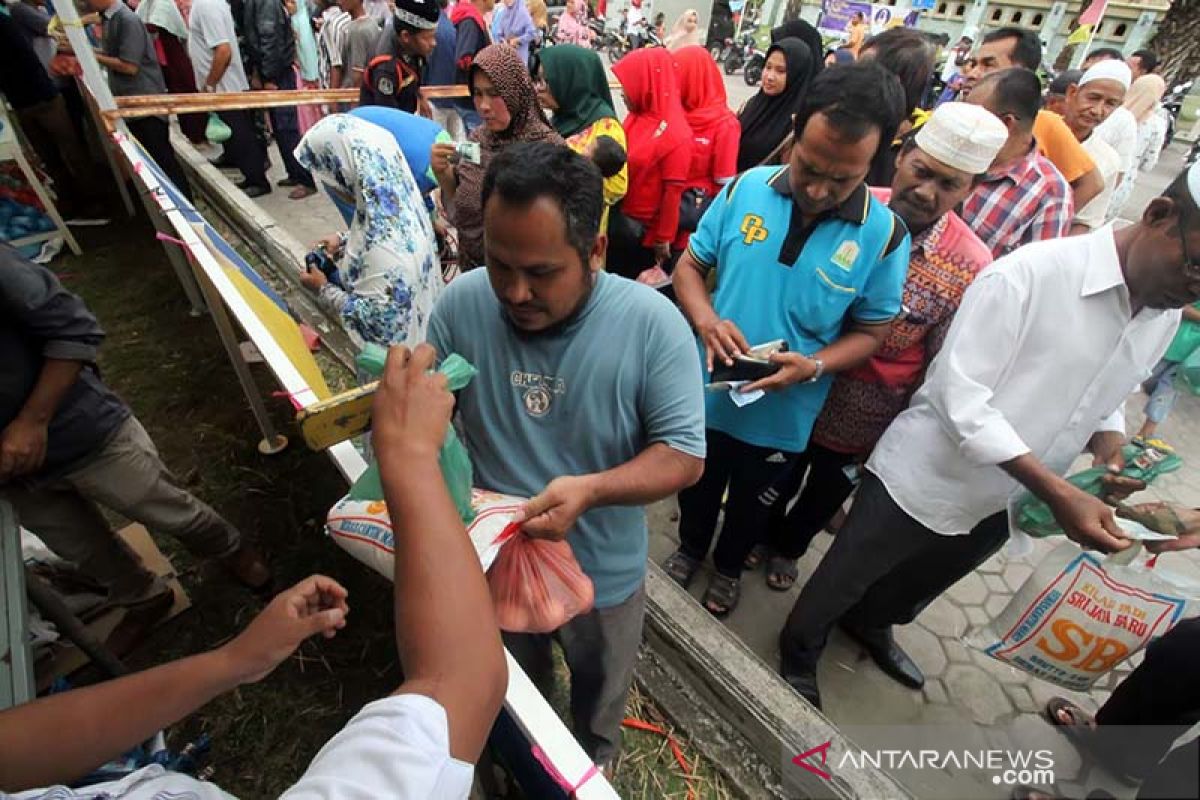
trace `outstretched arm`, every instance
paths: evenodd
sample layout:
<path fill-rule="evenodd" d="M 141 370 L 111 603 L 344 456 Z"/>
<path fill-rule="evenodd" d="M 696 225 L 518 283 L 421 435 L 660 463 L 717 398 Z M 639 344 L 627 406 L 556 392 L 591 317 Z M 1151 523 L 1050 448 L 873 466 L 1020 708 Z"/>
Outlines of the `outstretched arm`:
<path fill-rule="evenodd" d="M 442 375 L 431 373 L 436 353 L 430 345 L 420 345 L 411 355 L 406 347 L 392 347 L 375 397 L 372 416 L 373 442 L 395 538 L 395 617 L 397 648 L 406 679 L 397 692 L 429 696 L 445 709 L 449 730 L 450 755 L 462 761 L 476 762 L 498 713 L 507 685 L 507 666 L 490 594 L 478 557 L 444 483 L 437 458 L 450 421 L 454 400 Z"/>
<path fill-rule="evenodd" d="M 169 725 L 174 724 L 226 691 L 265 677 L 308 637 L 319 633 L 329 638 L 344 626 L 347 612 L 345 589 L 328 577 L 315 575 L 277 596 L 241 634 L 220 648 L 117 679 L 43 698 L 0 713 L 0 790 L 11 792 L 75 780 Z"/>

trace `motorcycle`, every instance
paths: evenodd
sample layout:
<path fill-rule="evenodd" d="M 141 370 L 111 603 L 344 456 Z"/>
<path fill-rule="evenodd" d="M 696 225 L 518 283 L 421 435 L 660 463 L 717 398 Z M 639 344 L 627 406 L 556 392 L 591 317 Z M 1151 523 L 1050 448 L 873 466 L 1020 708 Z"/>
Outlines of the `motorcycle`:
<path fill-rule="evenodd" d="M 734 49 L 734 40 L 726 37 L 723 41 L 714 43 L 709 46 L 709 52 L 715 63 L 719 64 L 724 62 Z"/>
<path fill-rule="evenodd" d="M 646 21 L 640 21 L 633 26 L 632 32 L 628 28 L 624 21 L 614 35 L 613 39 L 605 49 L 610 63 L 614 64 L 632 50 L 647 47 L 662 47 L 663 43 L 653 28 Z"/>
<path fill-rule="evenodd" d="M 1161 103 L 1168 113 L 1168 127 L 1164 143 L 1164 148 L 1171 143 L 1175 134 L 1179 116 L 1184 102 L 1193 85 L 1193 81 L 1189 80 L 1175 86 L 1162 98 Z"/>
<path fill-rule="evenodd" d="M 746 64 L 757 50 L 754 36 L 750 31 L 742 34 L 737 46 L 730 44 L 729 51 L 724 58 L 724 70 L 726 75 L 732 75 Z"/>
<path fill-rule="evenodd" d="M 757 43 L 753 41 L 748 47 L 746 62 L 743 71 L 743 77 L 747 86 L 757 86 L 761 80 L 766 60 L 766 52 L 758 48 Z"/>

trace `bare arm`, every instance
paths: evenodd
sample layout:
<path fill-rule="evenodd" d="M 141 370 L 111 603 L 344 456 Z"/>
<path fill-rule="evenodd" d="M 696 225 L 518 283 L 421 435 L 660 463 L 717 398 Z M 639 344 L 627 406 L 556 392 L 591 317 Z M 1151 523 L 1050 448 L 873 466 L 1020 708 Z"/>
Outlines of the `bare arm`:
<path fill-rule="evenodd" d="M 75 382 L 83 365 L 81 361 L 46 358 L 37 382 L 18 415 L 0 433 L 0 482 L 15 476 L 36 472 L 43 464 L 47 450 L 48 426 L 65 395 Z"/>
<path fill-rule="evenodd" d="M 470 763 L 477 760 L 500 707 L 507 685 L 507 666 L 489 592 L 479 560 L 445 486 L 438 462 L 438 452 L 448 427 L 454 402 L 443 376 L 429 374 L 436 352 L 428 345 L 420 345 L 411 356 L 405 347 L 392 347 L 373 407 L 373 432 L 385 496 L 395 535 L 395 617 L 397 648 L 406 679 L 396 693 L 422 694 L 436 700 L 447 714 L 451 756 Z"/>
<path fill-rule="evenodd" d="M 1089 202 L 1103 191 L 1105 187 L 1105 182 L 1098 168 L 1094 168 L 1071 183 L 1074 196 L 1074 205 L 1076 209 L 1082 209 Z"/>
<path fill-rule="evenodd" d="M 213 61 L 205 81 L 205 87 L 211 86 L 215 87 L 223 77 L 231 61 L 232 55 L 232 50 L 229 43 L 221 43 L 213 48 Z"/>
<path fill-rule="evenodd" d="M 95 55 L 98 62 L 107 68 L 118 73 L 131 76 L 138 74 L 139 68 L 137 64 L 125 61 L 119 58 L 96 51 Z"/>
<path fill-rule="evenodd" d="M 333 580 L 322 576 L 313 576 L 281 594 L 236 638 L 218 649 L 96 685 L 42 698 L 0 713 L 0 789 L 10 792 L 75 780 L 237 686 L 262 679 L 293 652 L 304 639 L 319 632 L 329 638 L 346 623 L 345 590 Z"/>
<path fill-rule="evenodd" d="M 574 476 L 561 476 L 551 481 L 542 492 L 530 499 L 514 518 L 514 522 L 524 522 L 522 530 L 532 537 L 556 540 L 564 539 L 582 514 L 594 507 L 617 505 L 641 505 L 657 501 L 694 484 L 703 472 L 704 460 L 676 450 L 661 441 L 650 445 L 632 459 L 614 468 L 596 473 Z"/>
<path fill-rule="evenodd" d="M 808 380 L 815 374 L 817 358 L 823 363 L 825 373 L 834 373 L 853 368 L 863 363 L 879 348 L 890 332 L 891 323 L 869 324 L 854 322 L 843 335 L 826 347 L 809 356 L 793 352 L 778 353 L 771 356 L 771 361 L 782 365 L 781 369 L 772 375 L 743 387 L 746 392 L 758 390 L 771 391 Z"/>
<path fill-rule="evenodd" d="M 1132 543 L 1126 539 L 1115 521 L 1113 510 L 1100 499 L 1083 491 L 1049 469 L 1033 453 L 1026 453 L 999 465 L 1002 469 L 1046 503 L 1069 538 L 1084 546 L 1110 552 L 1122 550 Z"/>
<path fill-rule="evenodd" d="M 1200 323 L 1200 309 L 1197 309 L 1193 306 L 1189 305 L 1182 308 L 1182 314 L 1184 320 L 1196 323 Z"/>

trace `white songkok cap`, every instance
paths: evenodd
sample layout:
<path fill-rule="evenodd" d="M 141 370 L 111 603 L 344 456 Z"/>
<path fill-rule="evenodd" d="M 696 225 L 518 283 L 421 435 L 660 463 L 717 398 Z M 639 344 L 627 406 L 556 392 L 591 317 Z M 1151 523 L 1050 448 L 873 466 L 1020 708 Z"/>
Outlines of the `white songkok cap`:
<path fill-rule="evenodd" d="M 1198 161 L 1189 168 L 1187 176 L 1187 186 L 1194 204 L 1200 207 L 1200 161 Z"/>
<path fill-rule="evenodd" d="M 1131 70 L 1124 61 L 1113 59 L 1107 59 L 1096 63 L 1083 74 L 1077 84 L 1081 87 L 1092 81 L 1106 79 L 1118 82 L 1128 91 L 1132 82 Z"/>
<path fill-rule="evenodd" d="M 1008 129 L 997 117 L 981 106 L 960 102 L 948 102 L 937 107 L 924 125 L 919 128 L 915 136 L 917 146 L 934 158 L 950 167 L 975 175 L 986 173 L 1008 138 Z"/>

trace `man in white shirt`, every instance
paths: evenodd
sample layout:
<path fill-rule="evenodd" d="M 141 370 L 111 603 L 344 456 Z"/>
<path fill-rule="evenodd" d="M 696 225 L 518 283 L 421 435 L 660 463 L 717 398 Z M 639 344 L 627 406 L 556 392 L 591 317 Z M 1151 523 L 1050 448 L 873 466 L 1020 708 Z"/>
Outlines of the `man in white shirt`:
<path fill-rule="evenodd" d="M 1118 464 L 1124 436 L 1123 401 L 1164 353 L 1178 326 L 1181 308 L 1200 297 L 1200 168 L 1197 164 L 1148 205 L 1139 223 L 1117 231 L 1108 226 L 1090 235 L 1032 243 L 997 261 L 969 287 L 945 342 L 911 404 L 886 431 L 874 451 L 849 518 L 800 595 L 780 636 L 782 674 L 801 694 L 819 706 L 816 667 L 831 627 L 840 620 L 852 630 L 877 632 L 912 621 L 925 605 L 993 554 L 1009 536 L 1007 506 L 1011 497 L 1027 489 L 1047 503 L 1069 538 L 1086 546 L 1114 552 L 1127 546 L 1107 504 L 1060 477 L 1083 449 L 1089 448 L 1099 463 Z"/>
<path fill-rule="evenodd" d="M 204 92 L 240 92 L 249 90 L 230 7 L 226 0 L 193 0 L 188 20 L 188 55 L 193 67 L 197 87 Z M 270 193 L 271 188 L 265 174 L 266 148 L 256 133 L 250 112 L 243 108 L 215 112 L 232 132 L 225 144 L 221 159 L 241 170 L 244 180 L 238 186 L 251 198 Z"/>
<path fill-rule="evenodd" d="M 1101 60 L 1085 72 L 1071 71 L 1065 72 L 1056 79 L 1050 91 L 1061 93 L 1064 98 L 1062 105 L 1063 120 L 1097 165 L 1104 182 L 1104 189 L 1084 206 L 1077 209 L 1071 233 L 1085 233 L 1105 224 L 1109 203 L 1122 173 L 1122 160 L 1120 154 L 1099 135 L 1098 129 L 1122 104 L 1131 82 L 1131 71 L 1123 61 Z"/>
<path fill-rule="evenodd" d="M 1125 175 L 1132 173 L 1136 167 L 1137 153 L 1138 123 L 1131 111 L 1122 105 L 1116 108 L 1106 120 L 1096 127 L 1094 133 L 1112 147 L 1119 157 L 1121 166 L 1117 176 L 1116 185 L 1120 185 Z M 1089 68 L 1100 61 L 1116 59 L 1123 60 L 1123 54 L 1108 47 L 1091 53 L 1086 64 Z M 1131 81 L 1139 76 L 1133 65 L 1141 63 L 1132 55 L 1126 62 L 1131 71 Z M 1116 216 L 1117 210 L 1109 208 L 1106 222 Z"/>
<path fill-rule="evenodd" d="M 473 779 L 473 768 L 499 710 L 507 684 L 507 666 L 489 590 L 477 556 L 442 479 L 437 457 L 455 404 L 444 377 L 431 372 L 436 351 L 423 344 L 412 353 L 402 346 L 391 349 L 372 413 L 373 434 L 387 505 L 395 531 L 395 608 L 397 649 L 406 679 L 392 696 L 367 704 L 316 756 L 303 777 L 283 795 L 284 800 L 341 800 L 467 798 Z M 0 713 L 0 795 L 78 778 L 227 691 L 263 679 L 307 638 L 318 633 L 329 639 L 347 624 L 346 590 L 330 578 L 315 575 L 277 596 L 241 634 L 217 649 L 97 685 L 45 697 Z M 20 797 L 43 800 L 107 797 L 194 797 L 209 800 L 230 800 L 219 788 L 151 765 L 113 784 L 89 787 L 78 794 L 67 788 L 33 789 Z"/>

